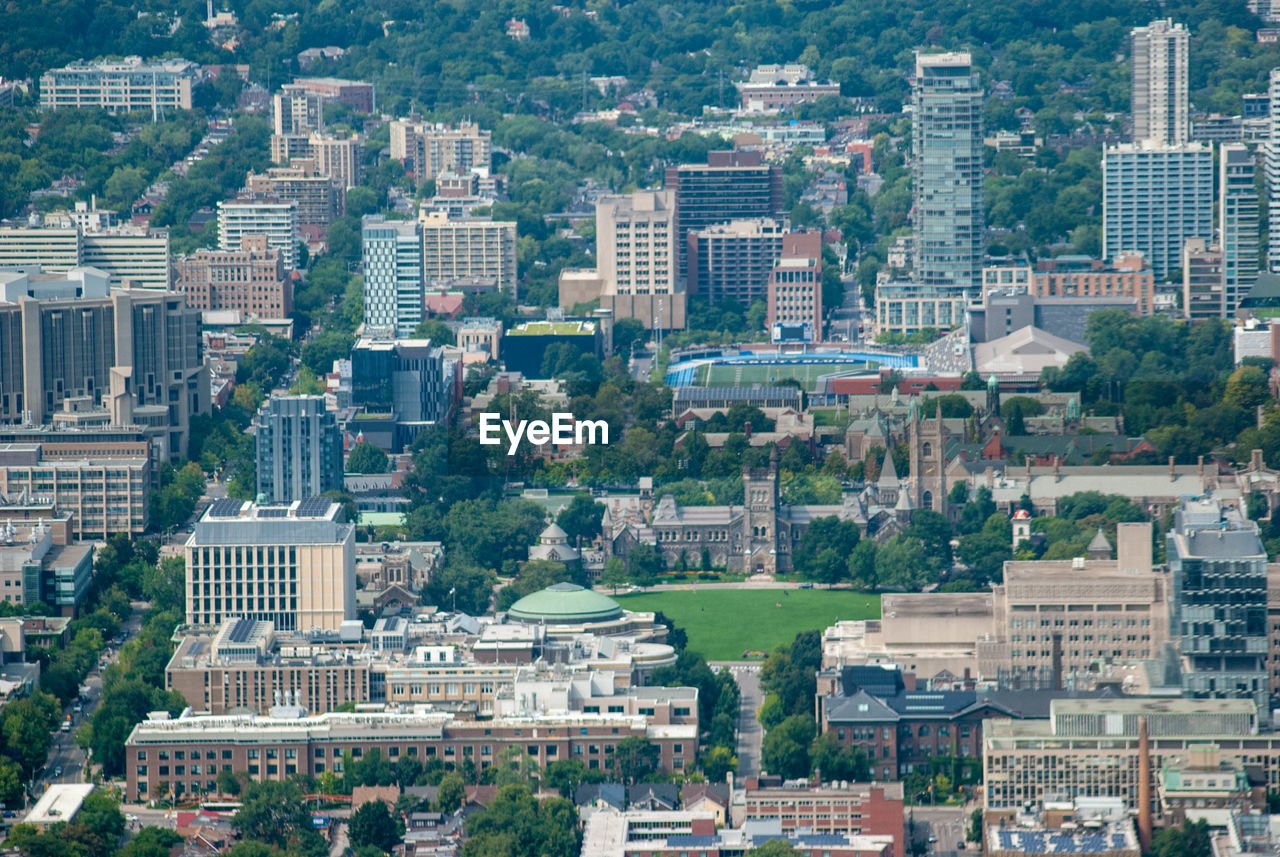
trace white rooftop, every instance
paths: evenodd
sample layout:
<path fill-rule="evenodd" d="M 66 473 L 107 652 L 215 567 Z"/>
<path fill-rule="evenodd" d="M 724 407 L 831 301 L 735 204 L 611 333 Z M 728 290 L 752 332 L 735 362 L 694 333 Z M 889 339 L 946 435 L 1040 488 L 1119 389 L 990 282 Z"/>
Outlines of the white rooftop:
<path fill-rule="evenodd" d="M 46 791 L 24 820 L 29 824 L 49 825 L 60 821 L 71 822 L 79 811 L 85 799 L 95 790 L 96 786 L 91 784 L 52 784 Z"/>

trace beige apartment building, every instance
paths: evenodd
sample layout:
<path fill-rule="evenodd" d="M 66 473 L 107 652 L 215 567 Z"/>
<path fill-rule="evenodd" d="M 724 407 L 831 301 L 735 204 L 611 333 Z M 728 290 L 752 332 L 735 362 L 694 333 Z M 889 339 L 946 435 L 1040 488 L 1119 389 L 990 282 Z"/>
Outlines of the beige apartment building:
<path fill-rule="evenodd" d="M 423 259 L 423 279 L 430 286 L 434 284 L 447 285 L 450 281 L 471 277 L 495 277 L 499 289 L 515 297 L 517 287 L 516 222 L 474 218 L 451 218 L 439 212 L 423 212 L 419 219 L 422 235 Z"/>
<path fill-rule="evenodd" d="M 474 172 L 486 173 L 491 169 L 492 147 L 492 131 L 481 129 L 475 122 L 464 122 L 454 126 L 399 120 L 390 122 L 390 157 L 402 161 L 419 182 L 435 178 L 445 173 L 453 173 L 464 176 Z"/>
<path fill-rule="evenodd" d="M 231 499 L 217 501 L 209 508 L 186 543 L 186 622 L 192 626 L 215 626 L 232 617 L 269 621 L 278 629 L 337 631 L 343 621 L 356 619 L 354 525 L 339 523 L 341 505 L 325 498 L 314 498 L 283 506 L 260 506 Z"/>
<path fill-rule="evenodd" d="M 280 252 L 268 247 L 266 235 L 246 235 L 241 240 L 239 250 L 199 250 L 179 260 L 175 288 L 184 294 L 188 307 L 203 311 L 236 310 L 261 318 L 289 318 L 293 308 L 292 281 L 286 276 Z"/>
<path fill-rule="evenodd" d="M 299 166 L 321 175 L 330 176 L 339 188 L 346 189 L 359 185 L 362 171 L 363 140 L 358 136 L 338 137 L 315 131 L 305 134 L 273 134 L 271 140 L 273 164 Z"/>

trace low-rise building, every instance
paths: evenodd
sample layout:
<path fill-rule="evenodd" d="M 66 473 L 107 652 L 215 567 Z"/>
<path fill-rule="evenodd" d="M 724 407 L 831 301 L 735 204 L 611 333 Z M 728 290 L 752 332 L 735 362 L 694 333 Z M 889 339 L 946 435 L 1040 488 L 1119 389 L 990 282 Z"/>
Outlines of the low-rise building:
<path fill-rule="evenodd" d="M 779 819 L 783 833 L 791 834 L 802 830 L 817 834 L 845 834 L 881 837 L 891 837 L 894 843 L 894 854 L 905 855 L 905 845 L 902 784 L 881 782 L 861 783 L 832 782 L 807 784 L 791 783 L 767 786 L 761 784 L 760 779 L 748 777 L 744 781 L 745 818 L 749 821 Z"/>
<path fill-rule="evenodd" d="M 199 80 L 200 66 L 182 59 L 145 62 L 135 55 L 121 60 L 80 61 L 61 68 L 48 70 L 40 77 L 40 105 L 42 109 L 87 108 L 101 108 L 113 112 L 143 112 L 155 116 L 161 111 L 192 109 L 192 90 Z"/>
<path fill-rule="evenodd" d="M 427 710 L 399 711 L 383 708 L 358 712 L 301 716 L 296 708 L 280 707 L 275 716 L 235 715 L 197 715 L 173 718 L 160 711 L 134 727 L 126 742 L 127 772 L 126 800 L 137 801 L 149 796 L 180 795 L 214 790 L 219 771 L 245 772 L 252 781 L 283 780 L 296 774 L 315 776 L 331 771 L 341 774 L 345 755 L 358 759 L 375 749 L 393 763 L 403 756 L 423 761 L 437 758 L 452 767 L 469 760 L 482 770 L 489 767 L 509 748 L 519 748 L 542 766 L 563 759 L 581 760 L 589 770 L 611 770 L 617 745 L 629 738 L 645 739 L 658 747 L 656 762 L 662 771 L 680 771 L 696 757 L 698 736 L 696 724 L 651 725 L 645 715 L 567 713 L 563 714 L 530 714 L 484 721 L 462 721 L 452 714 Z"/>

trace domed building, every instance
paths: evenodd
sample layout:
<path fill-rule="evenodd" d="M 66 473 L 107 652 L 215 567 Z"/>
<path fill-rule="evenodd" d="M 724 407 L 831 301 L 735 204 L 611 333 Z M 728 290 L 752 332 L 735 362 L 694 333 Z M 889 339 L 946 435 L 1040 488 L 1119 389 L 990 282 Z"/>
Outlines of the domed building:
<path fill-rule="evenodd" d="M 562 582 L 521 598 L 508 611 L 508 617 L 520 622 L 550 625 L 575 625 L 615 621 L 624 616 L 624 611 L 616 601 L 605 595 L 568 582 Z"/>

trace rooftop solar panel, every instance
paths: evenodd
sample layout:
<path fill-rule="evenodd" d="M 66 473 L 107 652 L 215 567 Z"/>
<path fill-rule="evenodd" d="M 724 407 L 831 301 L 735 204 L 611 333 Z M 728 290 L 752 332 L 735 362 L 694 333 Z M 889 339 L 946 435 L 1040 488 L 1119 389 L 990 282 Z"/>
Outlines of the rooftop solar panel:
<path fill-rule="evenodd" d="M 297 508 L 297 515 L 300 517 L 313 517 L 323 515 L 328 509 L 332 502 L 329 498 L 317 497 L 302 499 Z"/>
<path fill-rule="evenodd" d="M 253 621 L 246 619 L 239 619 L 233 627 L 229 635 L 230 641 L 234 643 L 242 643 L 247 640 L 253 627 Z"/>
<path fill-rule="evenodd" d="M 282 518 L 287 517 L 289 509 L 285 507 L 273 507 L 269 508 L 260 508 L 258 511 L 258 518 Z"/>
<path fill-rule="evenodd" d="M 209 508 L 209 516 L 214 517 L 234 517 L 238 515 L 242 505 L 241 501 L 237 499 L 228 498 L 224 498 L 215 501 Z"/>

